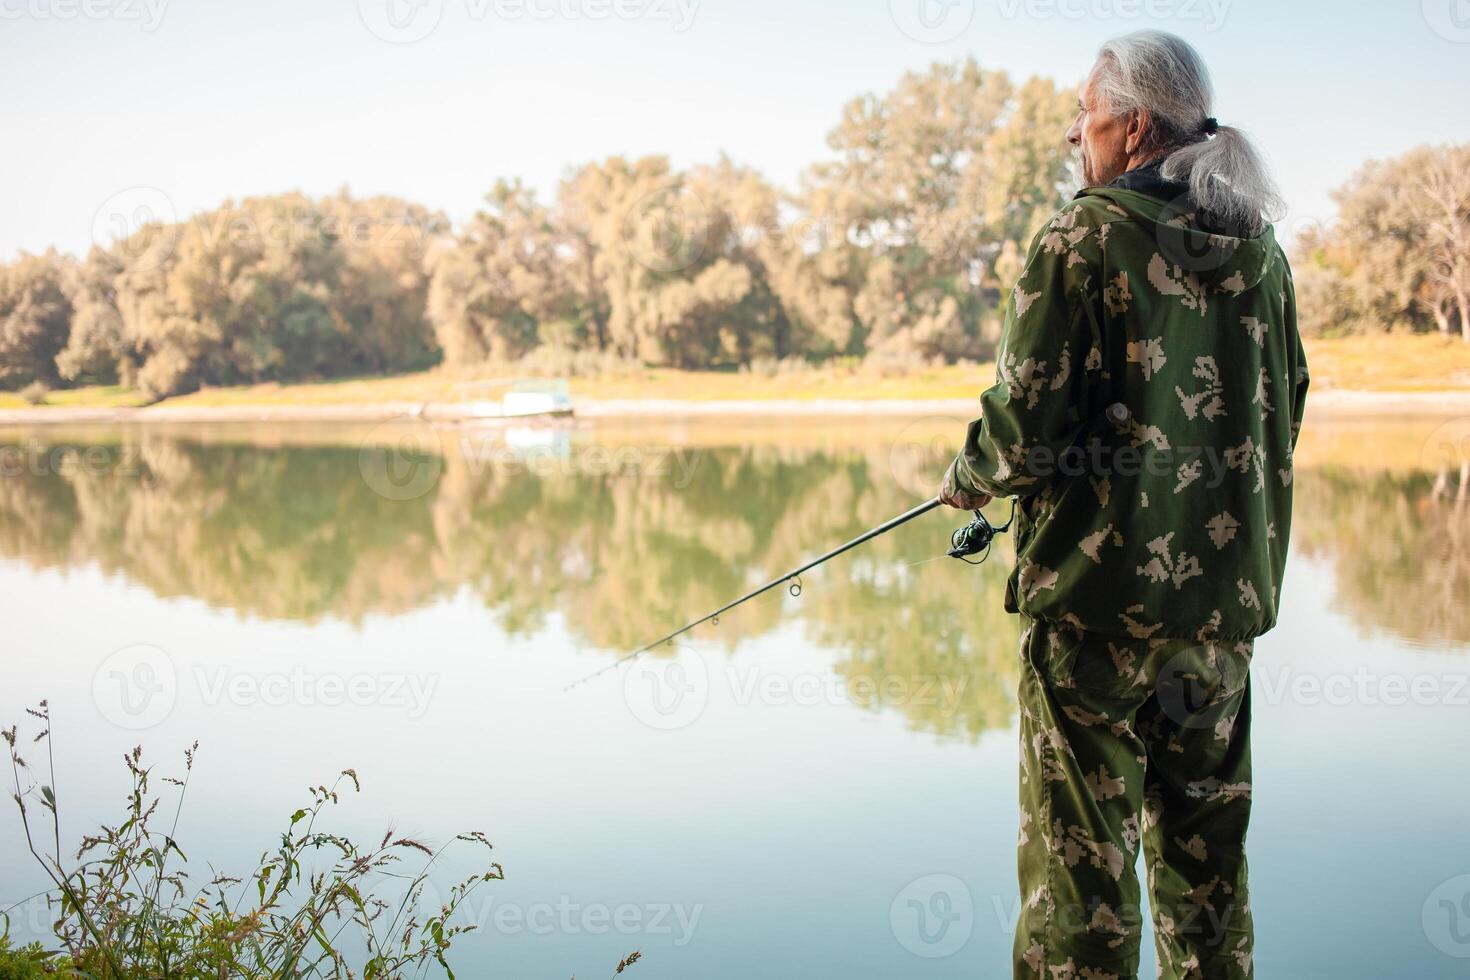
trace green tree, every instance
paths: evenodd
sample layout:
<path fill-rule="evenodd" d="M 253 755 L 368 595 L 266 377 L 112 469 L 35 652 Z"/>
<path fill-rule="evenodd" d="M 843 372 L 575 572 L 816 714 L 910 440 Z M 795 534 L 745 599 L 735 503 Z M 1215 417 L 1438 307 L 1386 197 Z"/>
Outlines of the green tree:
<path fill-rule="evenodd" d="M 927 72 L 906 74 L 891 93 L 853 99 L 827 141 L 838 157 L 811 170 L 804 202 L 813 222 L 823 229 L 823 248 L 849 253 L 839 261 L 826 260 L 827 283 L 853 282 L 853 269 L 862 269 L 851 301 L 865 350 L 913 351 L 926 356 L 974 356 L 984 352 L 982 321 L 991 317 L 1030 239 L 1046 216 L 1064 203 L 1070 156 L 1062 137 L 1072 111 L 1073 93 L 1036 78 L 1017 88 L 1004 72 L 982 70 L 972 58 L 953 65 L 935 64 Z"/>
<path fill-rule="evenodd" d="M 1325 335 L 1379 331 L 1436 329 L 1447 334 L 1458 332 L 1470 343 L 1470 145 L 1417 148 L 1395 159 L 1369 162 L 1333 194 L 1339 209 L 1339 221 L 1331 228 L 1310 230 L 1296 242 L 1297 280 L 1302 292 L 1302 327 L 1308 334 Z"/>
<path fill-rule="evenodd" d="M 565 263 L 549 211 L 537 201 L 534 193 L 517 182 L 499 181 L 486 198 L 486 207 L 477 213 L 452 245 L 433 255 L 428 311 L 447 364 L 471 364 L 487 360 L 512 360 L 539 346 L 541 321 L 554 316 L 566 302 L 561 268 Z"/>
<path fill-rule="evenodd" d="M 564 185 L 564 201 L 585 221 L 596 274 L 602 280 L 608 300 L 607 343 L 610 351 L 651 364 L 703 368 L 727 359 L 743 346 L 741 315 L 775 315 L 756 286 L 757 268 L 749 256 L 731 255 L 737 234 L 722 191 L 735 172 L 727 165 L 690 176 L 673 171 L 665 157 L 646 157 L 632 162 L 617 157 L 585 166 Z"/>
<path fill-rule="evenodd" d="M 117 282 L 124 269 L 123 257 L 116 250 L 93 247 L 86 259 L 76 265 L 69 280 L 69 293 L 72 305 L 72 317 L 66 347 L 55 357 L 58 375 L 69 382 L 111 383 L 120 380 L 132 383 L 135 365 L 126 356 L 123 334 L 123 324 L 117 302 Z"/>
<path fill-rule="evenodd" d="M 421 369 L 438 361 L 438 347 L 428 313 L 429 274 L 426 261 L 436 243 L 448 234 L 448 220 L 441 214 L 393 197 L 352 198 L 344 191 L 321 202 L 343 254 L 330 306 L 336 331 L 343 339 L 343 358 L 329 367 L 332 374 L 372 373 Z"/>
<path fill-rule="evenodd" d="M 51 250 L 42 255 L 22 254 L 16 262 L 0 268 L 0 385 L 14 389 L 38 381 L 51 387 L 60 383 L 55 357 L 66 346 L 72 318 L 72 308 L 67 282 L 71 273 L 68 260 Z"/>

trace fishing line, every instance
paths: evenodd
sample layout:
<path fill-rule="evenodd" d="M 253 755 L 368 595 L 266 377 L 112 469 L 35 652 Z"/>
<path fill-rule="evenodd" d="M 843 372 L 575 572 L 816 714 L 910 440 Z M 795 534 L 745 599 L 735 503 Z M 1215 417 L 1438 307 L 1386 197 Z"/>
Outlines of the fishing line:
<path fill-rule="evenodd" d="M 594 671 L 565 687 L 564 691 L 570 690 L 622 665 L 659 646 L 665 644 L 707 622 L 717 622 L 721 615 L 782 585 L 791 596 L 798 597 L 802 594 L 802 574 L 866 542 L 919 517 L 940 506 L 942 501 L 937 496 L 807 562 L 787 573 L 650 643 Z M 974 517 L 969 524 L 955 531 L 951 537 L 951 548 L 945 557 L 959 558 L 969 564 L 980 564 L 988 555 L 994 535 L 1008 530 L 1015 520 L 1015 503 L 1013 499 L 1010 517 L 1004 525 L 992 526 L 979 510 L 974 511 Z M 970 556 L 981 555 L 978 561 L 971 561 Z"/>
<path fill-rule="evenodd" d="M 947 553 L 937 556 L 908 563 L 902 566 L 905 569 L 911 568 L 924 565 L 950 557 Z"/>

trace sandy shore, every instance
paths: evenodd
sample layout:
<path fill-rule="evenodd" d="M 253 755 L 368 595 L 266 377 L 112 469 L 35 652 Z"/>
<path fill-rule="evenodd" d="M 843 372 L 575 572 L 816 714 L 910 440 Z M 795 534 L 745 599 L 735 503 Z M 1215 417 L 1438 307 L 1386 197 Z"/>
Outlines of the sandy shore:
<path fill-rule="evenodd" d="M 346 403 L 333 405 L 183 406 L 160 405 L 142 408 L 94 408 L 48 407 L 0 410 L 0 425 L 116 423 L 120 424 L 226 422 L 378 422 L 401 417 L 448 421 L 517 421 L 478 418 L 452 403 Z M 939 415 L 968 417 L 977 411 L 977 399 L 917 399 L 705 400 L 647 399 L 578 400 L 574 403 L 576 416 L 583 419 L 769 416 L 790 417 L 915 417 Z M 1309 412 L 1339 415 L 1444 415 L 1470 414 L 1470 389 L 1435 392 L 1378 392 L 1329 389 L 1311 394 Z"/>

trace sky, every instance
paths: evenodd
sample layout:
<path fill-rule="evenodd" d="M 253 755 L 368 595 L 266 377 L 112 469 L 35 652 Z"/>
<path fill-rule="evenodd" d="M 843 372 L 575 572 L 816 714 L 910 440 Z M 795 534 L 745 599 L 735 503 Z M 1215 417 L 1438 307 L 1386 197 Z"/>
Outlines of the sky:
<path fill-rule="evenodd" d="M 1271 160 L 1291 207 L 1283 236 L 1333 216 L 1330 193 L 1368 159 L 1391 156 L 1425 142 L 1461 142 L 1470 137 L 1470 0 L 809 0 L 0 0 L 0 132 L 7 138 L 0 160 L 0 259 L 50 246 L 79 254 L 147 215 L 181 219 L 232 198 L 289 191 L 399 195 L 462 219 L 472 215 L 497 177 L 517 177 L 549 194 L 569 166 L 611 155 L 667 154 L 677 166 L 713 160 L 722 152 L 792 189 L 804 168 L 828 154 L 824 139 L 851 97 L 890 89 L 904 72 L 973 55 L 984 67 L 1078 83 L 1105 38 L 1148 25 L 1174 31 L 1197 45 L 1214 72 L 1220 123 L 1248 129 Z"/>

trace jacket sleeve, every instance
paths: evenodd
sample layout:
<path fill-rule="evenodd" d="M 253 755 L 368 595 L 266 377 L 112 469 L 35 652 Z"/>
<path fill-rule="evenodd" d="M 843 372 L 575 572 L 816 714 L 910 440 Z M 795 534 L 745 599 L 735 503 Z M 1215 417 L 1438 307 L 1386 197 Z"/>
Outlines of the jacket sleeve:
<path fill-rule="evenodd" d="M 969 424 L 963 449 L 952 465 L 954 484 L 963 490 L 998 496 L 1025 496 L 1042 490 L 1056 471 L 1058 459 L 1077 439 L 1090 416 L 1089 395 L 1093 388 L 1092 379 L 1101 369 L 1097 282 L 1102 263 L 1098 227 L 1090 223 L 1085 208 L 1076 203 L 1058 214 L 1033 242 L 1022 274 L 1008 302 L 997 359 L 997 382 L 981 396 L 981 416 Z"/>
<path fill-rule="evenodd" d="M 1289 272 L 1284 287 L 1284 310 L 1288 335 L 1292 341 L 1293 362 L 1288 368 L 1292 372 L 1293 398 L 1291 421 L 1291 450 L 1295 451 L 1305 412 L 1307 393 L 1310 383 L 1310 377 L 1307 360 L 1298 329 L 1296 310 L 1296 300 L 1293 280 Z"/>

